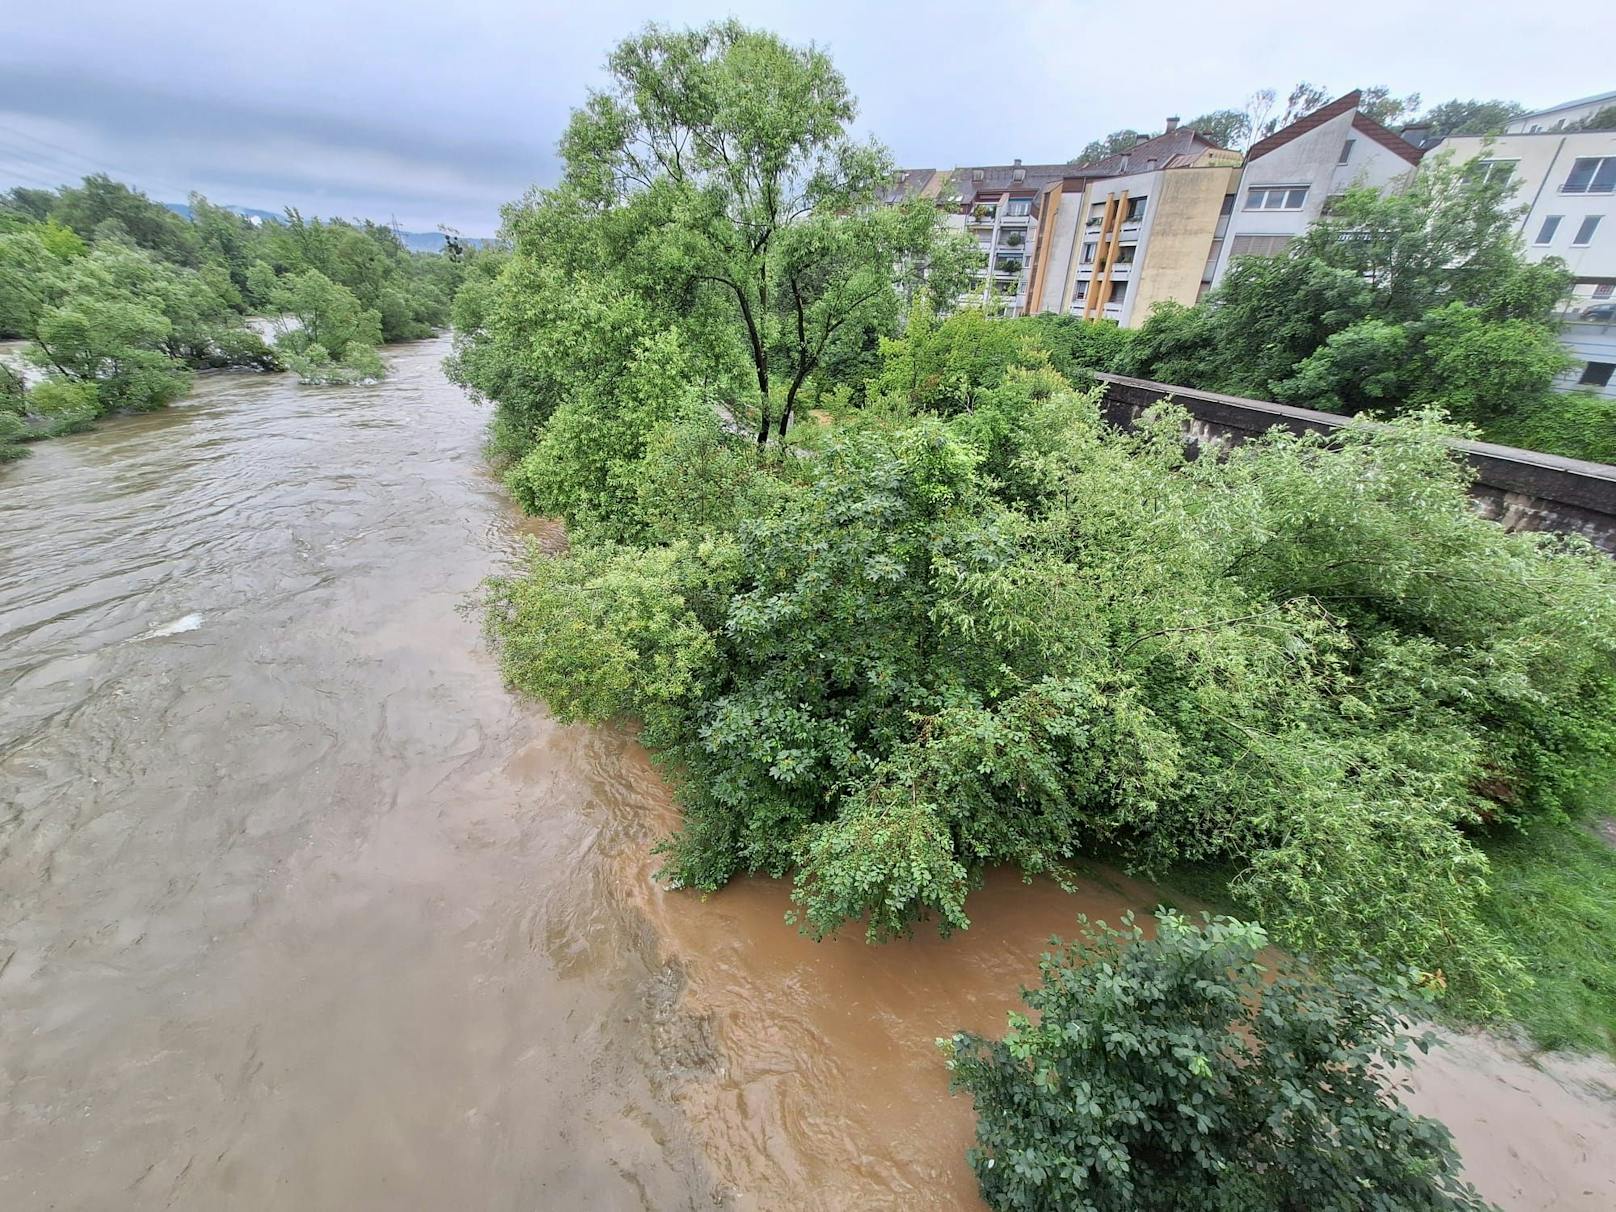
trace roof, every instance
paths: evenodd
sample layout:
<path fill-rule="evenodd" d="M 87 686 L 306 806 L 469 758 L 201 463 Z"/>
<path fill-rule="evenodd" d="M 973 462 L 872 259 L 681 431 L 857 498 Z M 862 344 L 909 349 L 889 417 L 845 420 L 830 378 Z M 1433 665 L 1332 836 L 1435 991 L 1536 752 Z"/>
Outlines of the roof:
<path fill-rule="evenodd" d="M 943 176 L 938 193 L 943 196 L 957 195 L 964 203 L 985 195 L 997 196 L 1007 192 L 1035 193 L 1050 182 L 1071 174 L 1072 166 L 1066 163 L 1025 165 L 1018 162 L 1007 165 L 962 166 Z"/>
<path fill-rule="evenodd" d="M 881 192 L 882 201 L 894 203 L 916 196 L 935 196 L 940 183 L 938 170 L 931 168 L 896 170 L 891 181 Z"/>
<path fill-rule="evenodd" d="M 1558 112 L 1565 109 L 1577 108 L 1587 105 L 1601 105 L 1605 103 L 1616 103 L 1616 90 L 1561 103 L 1528 113 L 1513 121 L 1522 122 L 1535 118 Z"/>
<path fill-rule="evenodd" d="M 1145 171 L 1150 161 L 1155 161 L 1153 168 L 1179 167 L 1189 163 L 1207 150 L 1226 150 L 1192 128 L 1181 127 L 1153 138 L 1141 141 L 1132 148 L 1083 164 L 1065 166 L 1065 176 L 1116 176 L 1131 172 Z"/>
<path fill-rule="evenodd" d="M 1353 113 L 1352 126 L 1354 130 L 1403 158 L 1411 164 L 1418 164 L 1422 154 L 1419 148 L 1366 115 L 1356 112 L 1361 100 L 1361 90 L 1353 90 L 1259 141 L 1248 150 L 1246 158 L 1248 164 L 1274 151 L 1301 136 L 1349 112 Z"/>

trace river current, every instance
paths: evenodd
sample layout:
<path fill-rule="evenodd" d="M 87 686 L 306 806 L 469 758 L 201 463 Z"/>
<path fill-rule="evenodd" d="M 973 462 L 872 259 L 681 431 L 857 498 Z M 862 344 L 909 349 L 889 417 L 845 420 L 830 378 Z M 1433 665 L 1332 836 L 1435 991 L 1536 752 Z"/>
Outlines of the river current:
<path fill-rule="evenodd" d="M 392 375 L 379 387 L 301 388 L 289 376 L 207 375 L 178 407 L 43 444 L 0 472 L 0 1209 L 979 1208 L 963 1154 L 973 1124 L 968 1099 L 951 1097 L 932 1040 L 963 1026 L 998 1031 L 1048 934 L 1157 901 L 1150 887 L 1099 871 L 1073 896 L 997 872 L 971 904 L 971 931 L 871 948 L 853 936 L 815 945 L 786 924 L 783 886 L 747 879 L 710 898 L 658 889 L 649 847 L 674 821 L 667 789 L 625 731 L 564 727 L 504 690 L 467 604 L 479 581 L 547 531 L 516 514 L 480 455 L 486 413 L 443 379 L 444 340 L 387 350 Z M 1616 1207 L 1616 1071 L 1603 1062 L 1528 1058 L 1506 1044 L 1465 1036 L 1421 1066 L 1413 1101 L 1447 1119 L 1483 1192 L 1510 1208 Z"/>

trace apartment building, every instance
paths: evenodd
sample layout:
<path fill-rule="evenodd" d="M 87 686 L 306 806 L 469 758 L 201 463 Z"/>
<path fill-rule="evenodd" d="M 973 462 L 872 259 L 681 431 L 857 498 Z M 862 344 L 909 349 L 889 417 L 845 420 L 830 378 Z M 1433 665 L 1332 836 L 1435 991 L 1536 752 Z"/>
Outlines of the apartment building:
<path fill-rule="evenodd" d="M 1553 133 L 1585 123 L 1601 111 L 1616 104 L 1616 92 L 1609 92 L 1568 102 L 1523 116 L 1505 128 L 1506 134 L 1524 134 Z"/>
<path fill-rule="evenodd" d="M 1360 93 L 1354 90 L 1256 143 L 1248 150 L 1235 195 L 1228 204 L 1228 221 L 1210 280 L 1214 285 L 1222 279 L 1235 259 L 1245 255 L 1277 255 L 1324 214 L 1331 198 L 1361 184 L 1392 190 L 1409 181 L 1423 154 L 1417 146 L 1359 111 Z"/>
<path fill-rule="evenodd" d="M 1431 154 L 1452 156 L 1456 163 L 1472 165 L 1474 171 L 1505 176 L 1514 183 L 1512 199 L 1523 210 L 1517 226 L 1527 257 L 1535 261 L 1553 256 L 1564 261 L 1574 278 L 1563 316 L 1562 339 L 1578 363 L 1562 382 L 1563 386 L 1585 388 L 1616 397 L 1616 246 L 1616 131 L 1566 131 L 1564 125 L 1584 120 L 1606 104 L 1616 104 L 1616 92 L 1548 109 L 1514 124 L 1527 129 L 1495 137 L 1457 136 L 1442 140 Z"/>
<path fill-rule="evenodd" d="M 1026 266 L 1038 229 L 1032 203 L 1043 188 L 1072 170 L 1071 164 L 1024 165 L 1019 159 L 1010 164 L 962 167 L 951 170 L 915 169 L 897 171 L 885 195 L 888 202 L 916 196 L 932 198 L 945 210 L 947 226 L 970 235 L 985 256 L 984 267 L 977 273 L 975 287 L 961 299 L 1002 315 L 1021 315 L 1026 311 Z"/>
<path fill-rule="evenodd" d="M 1070 169 L 1067 176 L 1046 186 L 1033 205 L 1038 237 L 1029 277 L 1027 313 L 1047 312 L 1110 320 L 1128 328 L 1144 322 L 1153 303 L 1167 299 L 1192 304 L 1204 290 L 1226 199 L 1239 172 L 1241 157 L 1170 119 L 1166 133 L 1122 153 Z"/>

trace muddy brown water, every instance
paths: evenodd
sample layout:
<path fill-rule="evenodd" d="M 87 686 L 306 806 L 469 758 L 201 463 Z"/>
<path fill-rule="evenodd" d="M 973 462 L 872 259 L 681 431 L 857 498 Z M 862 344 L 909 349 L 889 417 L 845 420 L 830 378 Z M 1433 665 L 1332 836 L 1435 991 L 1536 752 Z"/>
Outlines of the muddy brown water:
<path fill-rule="evenodd" d="M 484 469 L 479 448 L 485 414 L 441 379 L 441 340 L 389 351 L 393 377 L 373 389 L 301 389 L 285 377 L 211 376 L 179 407 L 47 444 L 0 473 L 0 1209 L 980 1208 L 963 1156 L 973 1125 L 968 1101 L 949 1097 L 932 1040 L 964 1026 L 997 1031 L 1049 933 L 1156 903 L 1157 890 L 1101 871 L 1072 896 L 998 872 L 971 904 L 972 931 L 869 948 L 854 936 L 814 945 L 785 923 L 785 888 L 747 879 L 708 899 L 655 887 L 649 846 L 673 821 L 667 789 L 625 731 L 562 727 L 505 692 L 463 603 L 482 576 L 508 561 L 529 531 Z M 1422 1066 L 1415 1103 L 1448 1119 L 1479 1185 L 1508 1208 L 1616 1207 L 1616 1073 L 1602 1061 L 1527 1058 L 1497 1041 L 1467 1037 Z"/>

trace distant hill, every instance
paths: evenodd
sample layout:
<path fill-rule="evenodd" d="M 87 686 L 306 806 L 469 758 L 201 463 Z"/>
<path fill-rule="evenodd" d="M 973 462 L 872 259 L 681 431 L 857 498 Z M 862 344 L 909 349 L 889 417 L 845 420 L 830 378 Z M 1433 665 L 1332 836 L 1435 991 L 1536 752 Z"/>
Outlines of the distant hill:
<path fill-rule="evenodd" d="M 427 232 L 409 231 L 399 229 L 397 233 L 404 245 L 413 251 L 436 253 L 443 251 L 446 239 L 440 231 Z M 283 221 L 283 214 L 254 208 L 225 204 L 221 207 L 258 223 Z M 191 218 L 191 209 L 187 203 L 165 202 L 163 206 L 187 219 Z M 479 246 L 486 245 L 493 242 L 488 238 L 478 237 L 461 237 L 466 243 Z"/>

